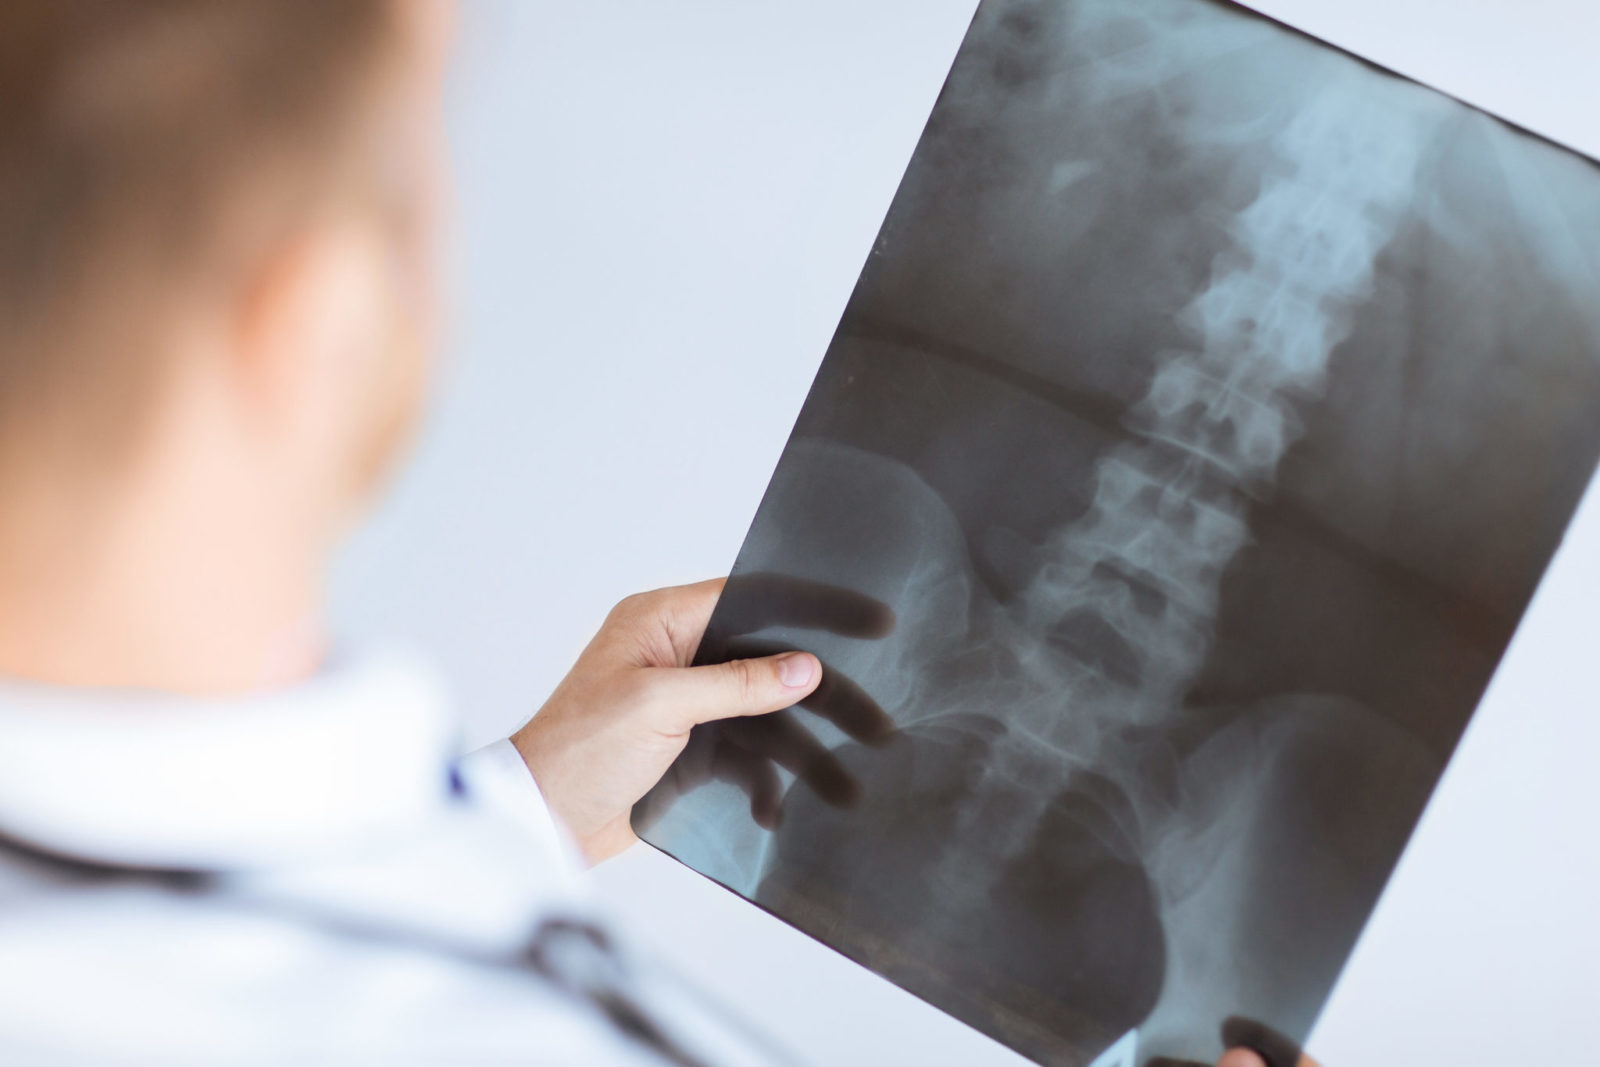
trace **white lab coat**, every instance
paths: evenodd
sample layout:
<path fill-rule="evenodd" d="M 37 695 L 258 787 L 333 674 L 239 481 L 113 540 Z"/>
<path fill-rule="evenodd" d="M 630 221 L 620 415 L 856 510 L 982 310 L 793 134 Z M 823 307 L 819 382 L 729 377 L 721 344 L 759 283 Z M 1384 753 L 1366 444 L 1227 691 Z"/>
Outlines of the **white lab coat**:
<path fill-rule="evenodd" d="M 508 741 L 453 763 L 453 726 L 441 689 L 427 672 L 398 657 L 370 656 L 339 664 L 300 688 L 224 703 L 146 694 L 83 692 L 0 685 L 0 1064 L 31 1064 L 657 1064 L 674 1060 L 622 1031 L 602 1007 L 619 1004 L 655 1023 L 683 1062 L 770 1064 L 774 1054 L 654 962 L 602 949 L 583 894 L 574 851 Z"/>

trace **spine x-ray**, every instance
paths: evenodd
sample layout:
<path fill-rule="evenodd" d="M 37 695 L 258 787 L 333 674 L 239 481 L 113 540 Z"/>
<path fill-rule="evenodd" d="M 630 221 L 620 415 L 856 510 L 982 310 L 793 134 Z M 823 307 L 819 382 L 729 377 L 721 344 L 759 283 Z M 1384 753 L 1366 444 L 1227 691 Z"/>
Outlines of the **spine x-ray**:
<path fill-rule="evenodd" d="M 634 813 L 646 840 L 883 976 L 1042 1064 L 1140 1066 L 1162 1057 L 1215 1062 L 1225 1020 L 1248 1019 L 1296 1043 L 1308 1034 L 1551 558 L 1600 457 L 1600 169 L 1588 160 L 1250 12 L 1210 0 L 983 0 L 750 532 L 699 656 L 703 663 L 797 647 L 821 656 L 827 681 L 802 709 L 697 730 L 674 772 Z"/>

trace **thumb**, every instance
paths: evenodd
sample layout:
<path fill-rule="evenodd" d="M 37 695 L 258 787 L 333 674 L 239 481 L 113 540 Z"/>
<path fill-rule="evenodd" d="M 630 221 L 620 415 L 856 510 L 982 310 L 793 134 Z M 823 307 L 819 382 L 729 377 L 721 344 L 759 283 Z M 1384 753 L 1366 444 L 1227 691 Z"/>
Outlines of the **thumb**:
<path fill-rule="evenodd" d="M 667 691 L 664 696 L 681 711 L 689 726 L 733 717 L 761 715 L 787 708 L 806 698 L 816 689 L 822 678 L 822 665 L 814 655 L 795 652 L 700 667 L 668 670 L 662 681 Z"/>

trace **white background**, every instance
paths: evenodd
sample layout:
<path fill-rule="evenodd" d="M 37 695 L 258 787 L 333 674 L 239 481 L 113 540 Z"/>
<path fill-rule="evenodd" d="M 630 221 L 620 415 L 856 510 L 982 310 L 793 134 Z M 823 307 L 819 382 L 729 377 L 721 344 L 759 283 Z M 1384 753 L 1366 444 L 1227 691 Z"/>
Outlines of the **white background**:
<path fill-rule="evenodd" d="M 470 0 L 451 113 L 460 200 L 458 312 L 433 420 L 396 495 L 345 555 L 336 578 L 336 613 L 346 634 L 418 645 L 451 672 L 474 741 L 504 736 L 537 708 L 614 601 L 629 592 L 727 572 L 974 8 L 974 0 Z M 1599 641 L 1592 604 L 1600 594 L 1600 499 L 1575 528 L 1311 1044 L 1329 1066 L 1600 1063 L 1591 1025 L 1600 1017 L 1600 828 L 1600 718 Z M 662 950 L 812 1063 L 1007 1064 L 1015 1056 L 644 847 L 596 872 L 599 893 Z M 1600 7 L 1589 0 L 1263 0 L 1260 8 L 1597 156 L 1600 152 Z"/>

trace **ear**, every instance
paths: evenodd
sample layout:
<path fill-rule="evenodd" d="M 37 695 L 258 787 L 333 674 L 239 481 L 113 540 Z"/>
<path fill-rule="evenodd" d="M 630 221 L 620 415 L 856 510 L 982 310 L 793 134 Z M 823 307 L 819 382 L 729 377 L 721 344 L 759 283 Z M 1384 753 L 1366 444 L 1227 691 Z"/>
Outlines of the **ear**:
<path fill-rule="evenodd" d="M 346 389 L 362 368 L 353 365 L 372 349 L 383 328 L 386 259 L 371 227 L 333 221 L 303 228 L 270 248 L 240 288 L 231 327 L 232 354 L 227 371 L 239 408 L 254 428 L 278 436 L 319 417 L 336 416 L 336 409 L 347 402 Z"/>

